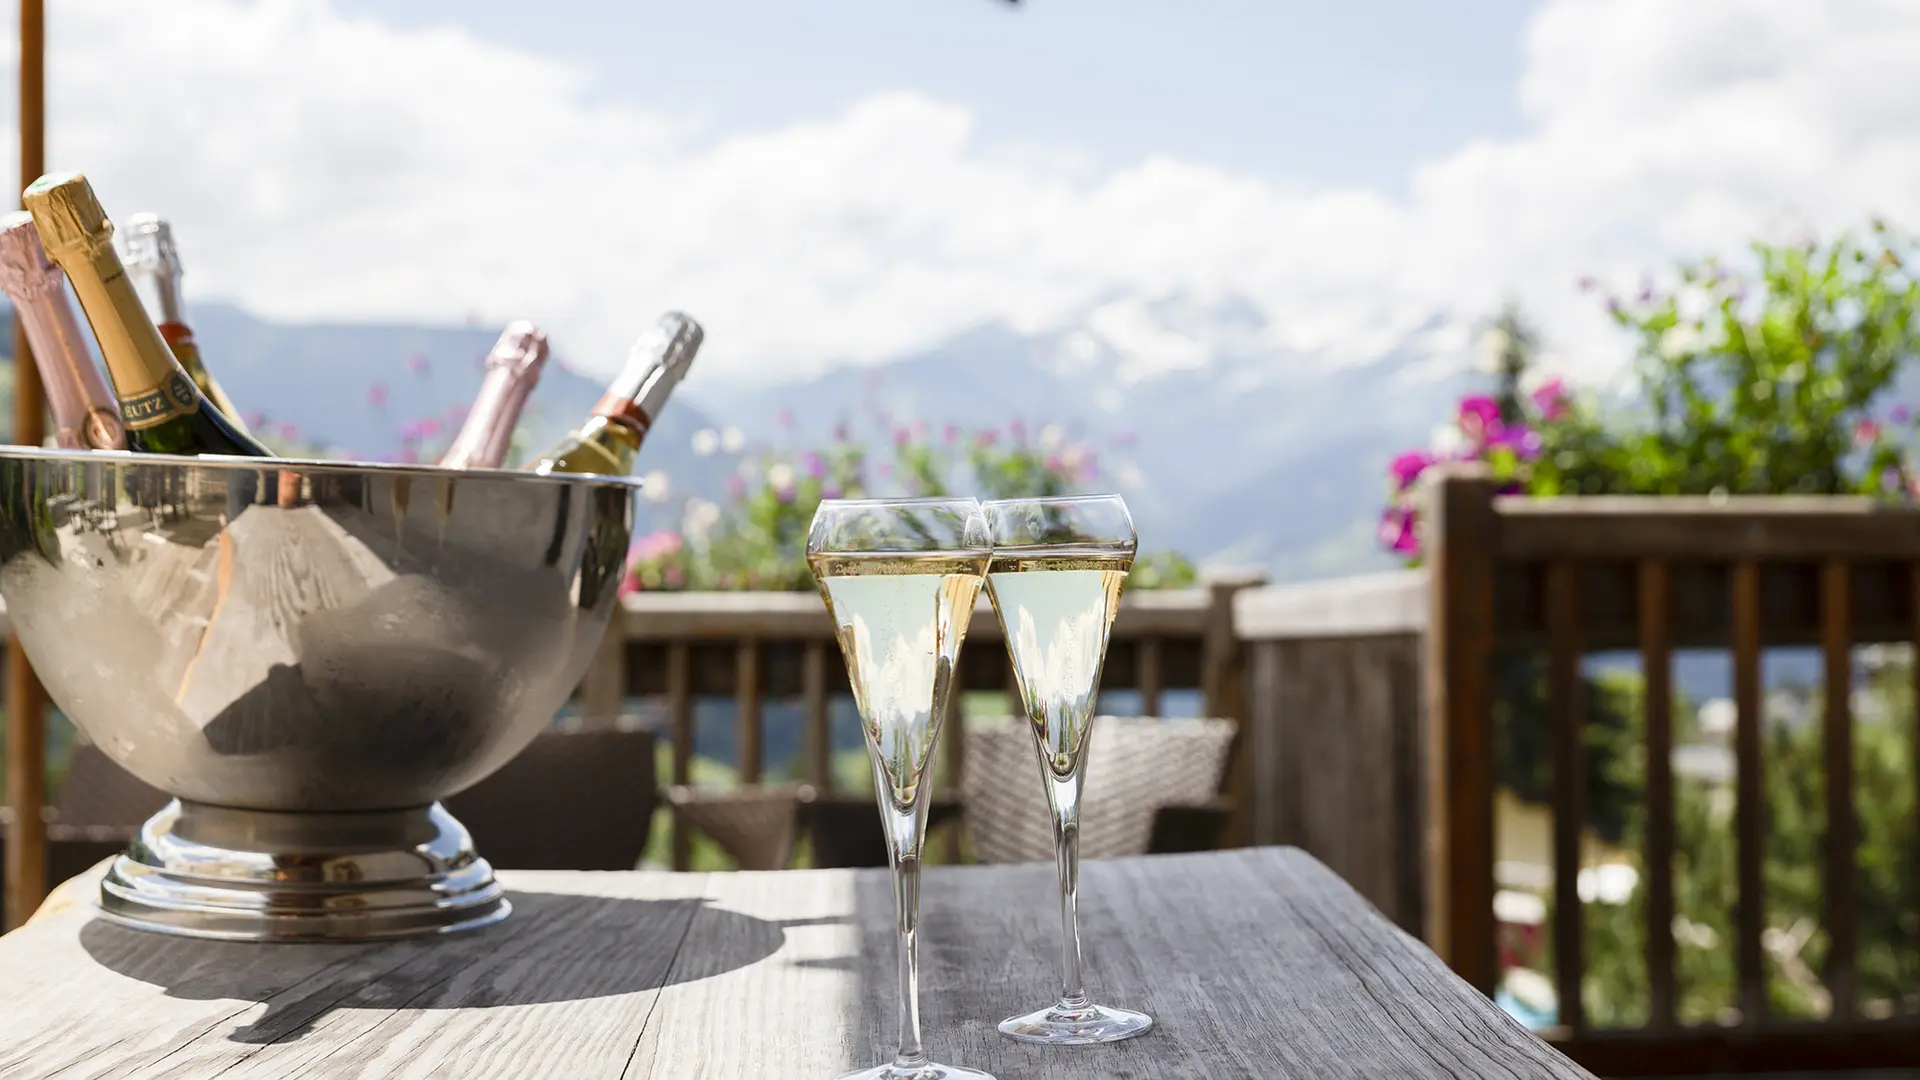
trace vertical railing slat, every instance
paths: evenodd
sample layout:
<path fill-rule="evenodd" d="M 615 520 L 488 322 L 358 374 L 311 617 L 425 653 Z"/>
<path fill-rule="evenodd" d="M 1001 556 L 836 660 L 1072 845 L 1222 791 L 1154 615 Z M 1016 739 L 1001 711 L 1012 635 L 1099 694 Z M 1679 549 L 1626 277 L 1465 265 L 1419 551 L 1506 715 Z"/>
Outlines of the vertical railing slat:
<path fill-rule="evenodd" d="M 1559 1023 L 1578 1033 L 1585 1025 L 1581 987 L 1584 970 L 1584 915 L 1577 885 L 1585 820 L 1583 733 L 1585 723 L 1583 686 L 1581 676 L 1580 567 L 1571 561 L 1556 561 L 1547 568 L 1546 612 L 1549 643 L 1548 714 L 1550 744 L 1552 748 L 1554 905 L 1552 934 Z"/>
<path fill-rule="evenodd" d="M 686 640 L 675 640 L 668 646 L 667 667 L 668 712 L 672 735 L 672 782 L 678 786 L 691 783 L 691 763 L 693 755 L 694 725 L 691 667 L 691 647 Z M 679 814 L 672 814 L 672 864 L 675 870 L 689 870 L 691 853 L 690 838 Z"/>
<path fill-rule="evenodd" d="M 833 790 L 831 731 L 827 690 L 827 642 L 811 639 L 804 646 L 802 674 L 807 771 L 808 782 L 822 794 Z"/>
<path fill-rule="evenodd" d="M 1853 801 L 1853 755 L 1850 575 L 1847 561 L 1831 558 L 1820 567 L 1820 613 L 1823 666 L 1824 705 L 1822 730 L 1827 834 L 1824 839 L 1824 913 L 1829 944 L 1824 976 L 1831 998 L 1831 1018 L 1845 1024 L 1854 1016 L 1856 941 L 1855 870 L 1856 828 Z"/>
<path fill-rule="evenodd" d="M 735 672 L 736 743 L 738 758 L 738 777 L 741 785 L 758 784 L 763 770 L 762 694 L 761 653 L 759 642 L 753 639 L 743 639 L 737 643 Z"/>
<path fill-rule="evenodd" d="M 1737 902 L 1735 950 L 1739 1005 L 1744 1025 L 1763 1023 L 1766 1013 L 1762 939 L 1764 923 L 1763 867 L 1765 830 L 1764 790 L 1762 776 L 1762 716 L 1760 567 L 1753 559 L 1743 559 L 1733 565 L 1730 581 L 1734 695 L 1737 712 L 1735 739 L 1736 765 L 1736 796 Z"/>
<path fill-rule="evenodd" d="M 1142 716 L 1161 716 L 1162 677 L 1160 639 L 1155 637 L 1143 637 L 1137 641 L 1137 670 Z"/>
<path fill-rule="evenodd" d="M 1675 944 L 1672 929 L 1674 914 L 1674 889 L 1672 871 L 1675 831 L 1672 765 L 1672 644 L 1670 574 L 1665 562 L 1649 559 L 1638 565 L 1639 642 L 1643 660 L 1644 714 L 1646 733 L 1646 815 L 1644 861 L 1647 878 L 1647 964 L 1650 995 L 1650 1026 L 1659 1031 L 1672 1028 L 1675 1018 Z"/>

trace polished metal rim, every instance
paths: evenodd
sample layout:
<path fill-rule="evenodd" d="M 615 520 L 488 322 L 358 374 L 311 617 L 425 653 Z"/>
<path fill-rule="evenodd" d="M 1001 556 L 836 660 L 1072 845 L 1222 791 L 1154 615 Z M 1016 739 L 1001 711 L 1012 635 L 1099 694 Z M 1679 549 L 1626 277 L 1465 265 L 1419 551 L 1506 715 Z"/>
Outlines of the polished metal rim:
<path fill-rule="evenodd" d="M 97 905 L 104 920 L 143 930 L 201 939 L 278 942 L 350 942 L 462 931 L 492 925 L 512 911 L 487 861 L 478 856 L 465 829 L 439 805 L 401 810 L 345 814 L 288 813 L 211 807 L 175 801 L 146 823 L 129 850 L 116 858 L 101 883 Z"/>

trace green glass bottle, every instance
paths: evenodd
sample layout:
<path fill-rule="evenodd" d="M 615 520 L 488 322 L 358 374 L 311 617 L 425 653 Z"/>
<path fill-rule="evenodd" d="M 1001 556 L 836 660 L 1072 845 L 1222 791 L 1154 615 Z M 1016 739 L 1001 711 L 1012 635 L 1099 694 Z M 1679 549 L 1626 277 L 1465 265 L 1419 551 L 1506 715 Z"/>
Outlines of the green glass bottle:
<path fill-rule="evenodd" d="M 119 403 L 129 450 L 178 455 L 211 454 L 271 457 L 270 451 L 236 429 L 205 399 L 143 307 L 111 240 L 113 228 L 84 175 L 73 172 L 44 175 L 25 190 L 21 200 L 33 217 L 49 256 L 63 268 L 96 337 Z"/>
<path fill-rule="evenodd" d="M 531 470 L 539 474 L 562 473 L 622 475 L 629 473 L 646 433 L 674 388 L 682 380 L 704 338 L 702 327 L 688 316 L 675 312 L 662 316 L 655 329 L 633 345 L 626 367 L 612 382 L 587 421 L 540 457 Z"/>

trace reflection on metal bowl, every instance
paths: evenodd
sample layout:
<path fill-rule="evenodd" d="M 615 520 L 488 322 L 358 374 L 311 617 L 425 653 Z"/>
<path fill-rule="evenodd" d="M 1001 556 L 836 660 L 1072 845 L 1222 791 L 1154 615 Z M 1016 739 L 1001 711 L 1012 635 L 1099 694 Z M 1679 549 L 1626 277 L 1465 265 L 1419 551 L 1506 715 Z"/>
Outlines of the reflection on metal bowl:
<path fill-rule="evenodd" d="M 0 449 L 0 587 L 17 633 L 54 702 L 117 763 L 180 801 L 155 818 L 105 879 L 101 903 L 109 917 L 170 932 L 268 940 L 385 936 L 485 924 L 505 914 L 505 901 L 461 826 L 435 804 L 496 770 L 535 737 L 580 680 L 609 621 L 629 542 L 636 485 L 632 480 L 298 461 Z"/>

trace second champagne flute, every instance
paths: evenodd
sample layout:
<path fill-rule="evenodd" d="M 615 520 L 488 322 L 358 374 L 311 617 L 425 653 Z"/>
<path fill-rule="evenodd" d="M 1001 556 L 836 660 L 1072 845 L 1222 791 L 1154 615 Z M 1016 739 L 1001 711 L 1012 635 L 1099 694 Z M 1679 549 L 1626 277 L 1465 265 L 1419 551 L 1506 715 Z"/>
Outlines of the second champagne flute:
<path fill-rule="evenodd" d="M 990 548 L 979 503 L 966 499 L 830 500 L 821 503 L 812 522 L 807 545 L 808 562 L 833 621 L 862 721 L 895 884 L 900 989 L 898 1051 L 893 1063 L 853 1074 L 842 1080 L 993 1080 L 987 1073 L 929 1062 L 922 1047 L 918 1003 L 918 922 L 921 866 L 930 793 L 929 765 L 955 683 L 958 657 L 987 567 Z"/>
<path fill-rule="evenodd" d="M 1119 495 L 999 500 L 983 506 L 994 544 L 987 584 L 1004 636 L 1037 749 L 1041 776 L 1052 815 L 1063 922 L 1061 995 L 1055 1005 L 1001 1022 L 999 1030 L 1012 1039 L 1040 1044 L 1071 1045 L 1112 1042 L 1145 1033 L 1154 1022 L 1146 1014 L 1094 1004 L 1085 992 L 1077 916 L 1079 810 L 1100 676 L 1119 599 L 1135 553 L 1136 537 L 1128 510 Z"/>

